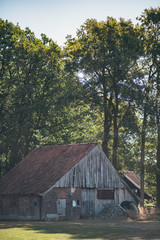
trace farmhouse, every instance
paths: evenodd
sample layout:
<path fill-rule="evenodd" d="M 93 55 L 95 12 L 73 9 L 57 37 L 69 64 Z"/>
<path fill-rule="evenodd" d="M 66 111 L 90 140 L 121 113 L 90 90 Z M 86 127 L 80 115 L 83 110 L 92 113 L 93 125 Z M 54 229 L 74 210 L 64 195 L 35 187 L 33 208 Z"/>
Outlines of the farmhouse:
<path fill-rule="evenodd" d="M 110 216 L 116 206 L 118 206 L 125 201 L 129 201 L 136 204 L 138 200 L 138 196 L 129 188 L 118 174 L 100 147 L 95 143 L 86 143 L 80 144 L 41 147 L 34 150 L 21 161 L 5 176 L 0 180 L 0 219 L 56 220 L 71 219 L 92 216 L 99 216 L 106 215 Z"/>

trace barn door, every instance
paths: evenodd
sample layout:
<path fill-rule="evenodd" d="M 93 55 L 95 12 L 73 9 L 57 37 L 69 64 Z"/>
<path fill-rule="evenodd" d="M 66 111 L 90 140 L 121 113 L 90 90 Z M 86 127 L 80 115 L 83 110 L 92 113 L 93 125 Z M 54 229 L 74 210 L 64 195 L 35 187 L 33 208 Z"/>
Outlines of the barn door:
<path fill-rule="evenodd" d="M 82 192 L 82 215 L 87 215 L 85 216 L 94 215 L 95 213 L 95 189 L 83 189 Z"/>
<path fill-rule="evenodd" d="M 66 216 L 66 199 L 58 199 L 57 202 L 57 214 L 60 216 Z"/>

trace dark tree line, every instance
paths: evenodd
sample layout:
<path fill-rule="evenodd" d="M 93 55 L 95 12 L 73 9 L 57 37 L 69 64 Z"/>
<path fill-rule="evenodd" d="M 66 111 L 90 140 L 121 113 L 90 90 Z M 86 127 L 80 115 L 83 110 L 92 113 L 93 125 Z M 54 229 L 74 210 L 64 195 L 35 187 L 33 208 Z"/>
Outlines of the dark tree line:
<path fill-rule="evenodd" d="M 52 145 L 94 141 L 100 143 L 104 151 L 118 171 L 125 169 L 132 170 L 141 175 L 141 196 L 143 200 L 144 182 L 148 183 L 146 188 L 157 200 L 157 204 L 160 208 L 160 8 L 154 9 L 150 8 L 144 11 L 138 19 L 140 24 L 135 25 L 129 20 L 109 18 L 105 21 L 99 22 L 94 19 L 88 19 L 77 31 L 76 37 L 68 36 L 63 50 L 43 33 L 38 40 L 30 29 L 22 30 L 8 21 L 0 20 L 0 171 L 1 177 L 13 167 L 34 148 L 43 145 Z"/>

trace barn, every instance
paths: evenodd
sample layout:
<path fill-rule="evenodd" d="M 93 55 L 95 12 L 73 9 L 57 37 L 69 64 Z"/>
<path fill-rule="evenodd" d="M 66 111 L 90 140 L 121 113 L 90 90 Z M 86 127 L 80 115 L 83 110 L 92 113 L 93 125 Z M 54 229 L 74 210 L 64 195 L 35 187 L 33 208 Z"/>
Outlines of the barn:
<path fill-rule="evenodd" d="M 83 143 L 78 144 L 40 147 L 34 150 L 21 161 L 6 175 L 0 180 L 0 219 L 45 220 L 51 221 L 54 220 L 60 220 L 80 218 L 85 218 L 89 216 L 111 216 L 113 212 L 115 212 L 116 207 L 125 201 L 133 202 L 135 205 L 139 199 L 137 195 L 132 191 L 119 175 L 97 143 Z"/>

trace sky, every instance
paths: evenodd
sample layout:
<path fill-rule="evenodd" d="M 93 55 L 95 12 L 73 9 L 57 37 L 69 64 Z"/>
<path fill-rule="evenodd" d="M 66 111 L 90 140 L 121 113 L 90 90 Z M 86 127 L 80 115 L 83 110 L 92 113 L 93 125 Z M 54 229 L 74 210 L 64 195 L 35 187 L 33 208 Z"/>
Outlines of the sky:
<path fill-rule="evenodd" d="M 105 21 L 107 18 L 107 16 L 116 18 L 118 21 L 121 17 L 127 20 L 131 19 L 134 24 L 136 24 L 136 17 L 141 15 L 145 8 L 155 8 L 160 7 L 160 0 L 0 0 L 0 16 L 3 20 L 7 20 L 11 22 L 16 25 L 18 23 L 22 30 L 28 27 L 35 33 L 36 37 L 40 38 L 41 33 L 45 33 L 48 37 L 53 39 L 59 46 L 63 46 L 67 35 L 72 35 L 73 37 L 76 35 L 76 31 L 87 19 L 94 18 L 100 21 Z"/>

